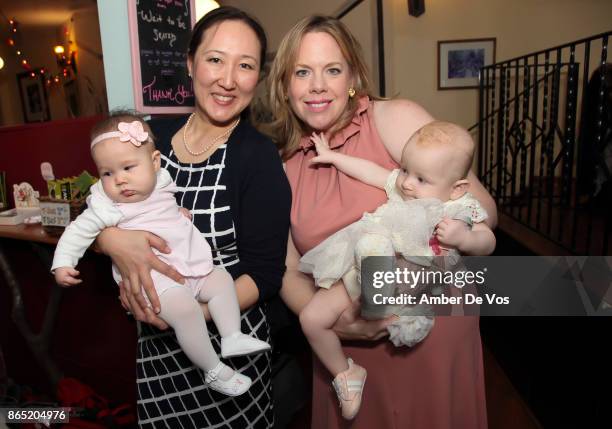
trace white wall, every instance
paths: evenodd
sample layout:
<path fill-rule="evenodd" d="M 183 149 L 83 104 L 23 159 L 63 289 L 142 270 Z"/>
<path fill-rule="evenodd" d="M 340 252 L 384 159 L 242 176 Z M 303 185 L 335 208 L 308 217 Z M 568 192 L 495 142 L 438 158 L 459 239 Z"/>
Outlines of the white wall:
<path fill-rule="evenodd" d="M 266 31 L 268 39 L 269 47 L 268 51 L 272 52 L 276 51 L 277 47 L 285 33 L 299 20 L 304 17 L 311 14 L 332 14 L 345 2 L 341 0 L 312 0 L 308 1 L 294 0 L 220 0 L 219 3 L 223 5 L 237 7 L 254 16 L 260 21 Z"/>
<path fill-rule="evenodd" d="M 426 0 L 426 13 L 419 18 L 409 17 L 406 0 L 384 0 L 387 95 L 407 98 L 417 101 L 437 117 L 469 126 L 477 121 L 477 90 L 437 91 L 437 40 L 497 37 L 497 61 L 507 59 L 612 29 L 612 0 Z M 133 106 L 127 26 L 127 9 L 123 1 L 98 0 L 98 6 L 102 31 L 109 107 Z M 270 43 L 269 52 L 275 51 L 283 35 L 300 18 L 312 13 L 333 14 L 345 1 L 312 0 L 308 2 L 289 0 L 224 0 L 222 4 L 236 6 L 256 16 L 266 29 Z M 344 19 L 364 47 L 365 54 L 376 78 L 376 50 L 375 1 L 367 0 Z"/>
<path fill-rule="evenodd" d="M 97 9 L 93 6 L 92 8 L 75 13 L 71 20 L 71 31 L 76 42 L 78 71 L 77 78 L 80 106 L 80 116 L 89 116 L 102 113 L 108 109 L 107 102 L 100 30 Z"/>
<path fill-rule="evenodd" d="M 467 127 L 477 122 L 478 108 L 478 89 L 437 91 L 437 40 L 444 40 L 495 37 L 497 41 L 497 61 L 508 59 L 599 33 L 612 30 L 612 0 L 461 0 L 426 0 L 426 13 L 419 18 L 409 17 L 407 10 L 407 2 L 403 0 L 385 1 L 386 31 L 389 41 L 387 45 L 388 93 L 417 101 L 438 118 L 453 121 Z"/>
<path fill-rule="evenodd" d="M 134 109 L 135 105 L 133 90 L 131 67 L 131 60 L 127 8 L 127 1 L 105 0 L 99 0 L 97 3 L 101 37 L 104 59 L 104 70 L 109 110 L 120 108 Z"/>

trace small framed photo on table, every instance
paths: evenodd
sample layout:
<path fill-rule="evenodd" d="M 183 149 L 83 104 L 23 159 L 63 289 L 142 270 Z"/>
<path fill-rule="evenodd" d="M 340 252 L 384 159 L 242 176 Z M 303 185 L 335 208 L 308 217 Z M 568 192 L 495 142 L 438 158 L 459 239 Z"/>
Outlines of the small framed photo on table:
<path fill-rule="evenodd" d="M 484 38 L 482 39 L 448 40 L 438 42 L 438 90 L 478 88 L 480 70 L 483 66 L 492 65 L 495 61 L 495 56 L 496 38 Z"/>
<path fill-rule="evenodd" d="M 32 76 L 32 72 L 17 73 L 17 82 L 23 108 L 24 120 L 26 123 L 37 122 L 42 122 L 50 120 L 49 108 L 44 80 L 44 76 L 37 73 Z"/>

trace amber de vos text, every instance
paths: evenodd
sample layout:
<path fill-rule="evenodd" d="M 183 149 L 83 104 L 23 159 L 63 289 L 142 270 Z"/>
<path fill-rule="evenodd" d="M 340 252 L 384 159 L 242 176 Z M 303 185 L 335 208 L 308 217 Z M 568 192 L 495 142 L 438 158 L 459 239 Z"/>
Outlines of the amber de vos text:
<path fill-rule="evenodd" d="M 461 289 L 467 286 L 482 286 L 485 282 L 486 268 L 479 271 L 433 271 L 424 269 L 418 270 L 410 270 L 406 268 L 397 268 L 393 271 L 374 271 L 372 286 L 377 289 L 390 285 L 401 286 L 405 285 L 413 289 L 417 287 L 431 287 L 450 286 Z M 408 305 L 427 304 L 432 305 L 455 304 L 494 304 L 502 305 L 510 303 L 510 297 L 489 293 L 485 293 L 483 297 L 472 293 L 465 293 L 461 295 L 447 295 L 443 293 L 429 294 L 424 294 L 417 296 L 406 293 L 393 296 L 386 296 L 381 293 L 372 294 L 372 303 L 379 305 Z"/>

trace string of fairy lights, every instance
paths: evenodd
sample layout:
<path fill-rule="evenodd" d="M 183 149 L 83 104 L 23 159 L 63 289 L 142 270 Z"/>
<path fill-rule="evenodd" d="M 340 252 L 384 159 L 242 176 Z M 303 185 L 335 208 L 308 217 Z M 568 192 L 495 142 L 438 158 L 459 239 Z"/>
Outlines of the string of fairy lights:
<path fill-rule="evenodd" d="M 19 27 L 19 22 L 14 18 L 8 18 L 0 8 L 0 23 L 2 19 L 8 23 L 8 36 L 6 40 L 7 45 L 12 48 L 15 58 L 21 67 L 30 74 L 31 78 L 35 78 L 42 77 L 47 86 L 56 85 L 61 85 L 64 81 L 68 81 L 73 79 L 76 72 L 76 51 L 71 48 L 72 41 L 68 41 L 68 52 L 65 52 L 64 46 L 60 45 L 54 46 L 53 48 L 60 71 L 54 74 L 47 67 L 35 68 L 30 62 L 27 55 L 24 51 L 20 42 L 22 37 Z M 196 17 L 198 19 L 209 11 L 220 6 L 215 0 L 195 0 Z M 64 35 L 69 37 L 69 31 L 65 27 Z M 4 59 L 0 58 L 0 70 L 2 67 Z"/>
<path fill-rule="evenodd" d="M 58 45 L 53 48 L 57 59 L 57 63 L 60 70 L 58 73 L 52 73 L 47 67 L 37 68 L 33 67 L 29 60 L 27 53 L 23 50 L 21 42 L 22 34 L 19 28 L 19 22 L 14 18 L 7 19 L 2 12 L 2 16 L 7 20 L 8 26 L 8 36 L 6 40 L 7 45 L 13 49 L 13 52 L 18 63 L 24 70 L 30 73 L 30 77 L 35 79 L 41 76 L 47 86 L 56 85 L 60 85 L 65 81 L 71 80 L 75 71 L 74 63 L 75 52 L 65 53 L 63 45 Z M 67 36 L 69 31 L 64 30 Z"/>

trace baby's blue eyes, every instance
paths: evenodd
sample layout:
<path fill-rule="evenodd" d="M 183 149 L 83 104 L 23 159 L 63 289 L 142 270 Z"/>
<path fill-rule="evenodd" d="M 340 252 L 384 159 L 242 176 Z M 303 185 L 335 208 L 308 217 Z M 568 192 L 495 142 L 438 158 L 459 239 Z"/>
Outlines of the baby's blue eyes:
<path fill-rule="evenodd" d="M 325 70 L 327 74 L 329 74 L 334 76 L 339 75 L 343 72 L 340 68 L 333 67 Z M 305 77 L 309 75 L 310 75 L 310 70 L 304 69 L 299 69 L 295 71 L 295 75 L 298 77 Z"/>

